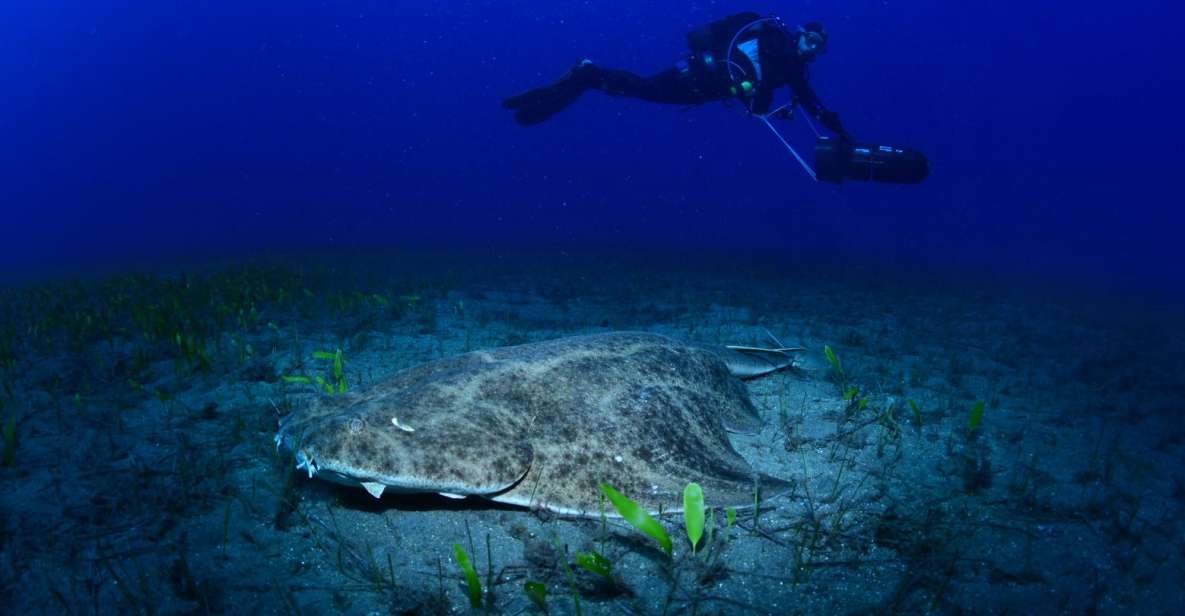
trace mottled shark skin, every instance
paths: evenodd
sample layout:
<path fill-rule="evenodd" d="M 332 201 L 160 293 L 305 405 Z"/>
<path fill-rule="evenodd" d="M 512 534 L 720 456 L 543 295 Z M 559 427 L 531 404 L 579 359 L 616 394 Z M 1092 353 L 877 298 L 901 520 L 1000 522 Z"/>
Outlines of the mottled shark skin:
<path fill-rule="evenodd" d="M 294 452 L 300 468 L 317 477 L 366 488 L 376 498 L 384 492 L 435 492 L 454 497 L 477 495 L 498 502 L 580 516 L 600 516 L 600 483 L 607 482 L 652 512 L 682 510 L 682 490 L 690 481 L 701 484 L 708 506 L 752 506 L 756 481 L 767 498 L 790 490 L 790 483 L 755 472 L 730 444 L 726 431 L 756 431 L 762 423 L 743 383 L 731 373 L 725 360 L 733 350 L 717 352 L 654 334 L 622 332 L 572 337 L 453 356 L 405 370 L 365 392 L 316 401 L 284 418 L 275 441 Z M 781 367 L 793 363 L 787 353 Z"/>

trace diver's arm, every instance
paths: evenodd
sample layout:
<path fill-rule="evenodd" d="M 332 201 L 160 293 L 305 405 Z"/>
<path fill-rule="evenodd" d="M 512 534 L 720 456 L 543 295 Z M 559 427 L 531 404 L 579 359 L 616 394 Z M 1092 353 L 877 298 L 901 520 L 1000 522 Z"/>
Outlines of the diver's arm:
<path fill-rule="evenodd" d="M 854 140 L 844 127 L 837 112 L 826 109 L 817 95 L 809 86 L 804 84 L 794 92 L 795 102 L 821 123 L 825 127 L 845 141 L 850 141 Z"/>
<path fill-rule="evenodd" d="M 850 142 L 854 140 L 850 133 L 843 126 L 838 113 L 821 107 L 819 107 L 816 117 L 822 124 L 838 136 L 844 141 Z"/>
<path fill-rule="evenodd" d="M 773 88 L 758 88 L 749 107 L 752 114 L 763 115 L 768 113 L 772 103 L 774 95 Z"/>

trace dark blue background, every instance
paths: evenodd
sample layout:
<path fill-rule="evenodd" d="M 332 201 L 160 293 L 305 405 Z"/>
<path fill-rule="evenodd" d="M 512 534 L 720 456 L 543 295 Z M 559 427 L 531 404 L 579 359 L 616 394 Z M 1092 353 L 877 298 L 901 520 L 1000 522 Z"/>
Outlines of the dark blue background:
<path fill-rule="evenodd" d="M 1043 276 L 1166 289 L 1181 288 L 1181 175 L 1183 12 L 1163 2 L 860 1 L 783 3 L 506 1 L 464 2 L 183 2 L 168 0 L 109 3 L 51 0 L 0 8 L 0 136 L 0 272 L 10 275 L 50 267 L 242 254 L 277 249 L 442 247 L 502 251 L 518 246 L 546 250 L 747 250 L 799 258 L 815 254 L 1035 271 Z M 499 98 L 556 78 L 581 57 L 646 73 L 664 69 L 684 54 L 684 33 L 696 25 L 745 9 L 778 13 L 791 23 L 820 18 L 832 31 L 831 50 L 814 67 L 814 86 L 859 139 L 918 146 L 932 159 L 933 177 L 922 186 L 812 184 L 762 125 L 718 104 L 688 111 L 591 94 L 542 128 L 520 129 L 498 105 Z M 799 122 L 785 131 L 798 144 L 808 146 L 810 132 Z"/>

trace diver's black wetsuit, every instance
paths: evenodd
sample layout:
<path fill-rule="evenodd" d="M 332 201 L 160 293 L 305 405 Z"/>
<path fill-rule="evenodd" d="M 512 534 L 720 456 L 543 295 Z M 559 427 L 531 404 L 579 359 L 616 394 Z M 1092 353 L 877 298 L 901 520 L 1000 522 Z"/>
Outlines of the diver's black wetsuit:
<path fill-rule="evenodd" d="M 836 114 L 826 109 L 809 84 L 807 64 L 796 51 L 797 37 L 780 24 L 749 11 L 722 19 L 687 34 L 692 54 L 674 67 L 649 77 L 643 77 L 625 70 L 602 68 L 587 62 L 576 66 L 557 82 L 504 100 L 503 106 L 516 112 L 515 117 L 520 124 L 531 125 L 541 123 L 577 100 L 583 92 L 594 88 L 608 94 L 655 102 L 682 105 L 696 105 L 708 102 L 738 99 L 754 114 L 764 114 L 769 111 L 777 88 L 787 86 L 791 89 L 795 102 L 831 130 L 846 139 L 851 140 Z M 754 85 L 748 93 L 739 86 L 746 81 Z M 734 64 L 731 76 L 726 64 L 729 60 Z M 733 49 L 728 48 L 739 31 Z M 756 64 L 748 54 L 756 54 Z"/>

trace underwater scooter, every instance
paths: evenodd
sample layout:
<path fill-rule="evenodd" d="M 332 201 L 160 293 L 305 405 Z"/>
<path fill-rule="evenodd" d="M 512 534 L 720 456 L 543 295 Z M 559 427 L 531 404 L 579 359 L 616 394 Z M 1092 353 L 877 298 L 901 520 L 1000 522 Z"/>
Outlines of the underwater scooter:
<path fill-rule="evenodd" d="M 815 148 L 815 171 L 817 180 L 839 183 L 845 179 L 863 181 L 893 183 L 919 183 L 929 175 L 929 164 L 927 159 L 919 150 L 894 146 L 848 143 L 837 138 L 818 137 Z"/>
<path fill-rule="evenodd" d="M 766 114 L 752 116 L 761 120 L 795 158 L 811 178 L 817 181 L 841 182 L 845 179 L 860 181 L 891 183 L 919 183 L 929 175 L 929 162 L 923 153 L 916 149 L 885 145 L 859 144 L 822 136 L 811 122 L 807 120 L 817 138 L 815 148 L 815 168 L 811 167 L 785 139 L 768 119 L 776 114 L 784 118 L 783 110 L 787 105 Z"/>
<path fill-rule="evenodd" d="M 815 148 L 815 168 L 811 167 L 784 138 L 768 119 L 776 113 L 781 113 L 782 107 L 768 114 L 754 116 L 761 120 L 795 158 L 811 178 L 817 181 L 841 182 L 845 179 L 860 181 L 891 183 L 919 183 L 929 175 L 929 162 L 923 153 L 916 149 L 885 145 L 859 144 L 820 135 L 817 129 L 807 120 L 817 137 Z"/>

